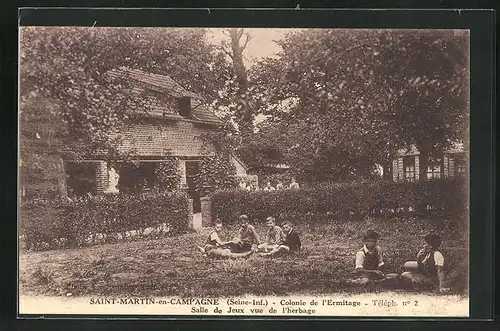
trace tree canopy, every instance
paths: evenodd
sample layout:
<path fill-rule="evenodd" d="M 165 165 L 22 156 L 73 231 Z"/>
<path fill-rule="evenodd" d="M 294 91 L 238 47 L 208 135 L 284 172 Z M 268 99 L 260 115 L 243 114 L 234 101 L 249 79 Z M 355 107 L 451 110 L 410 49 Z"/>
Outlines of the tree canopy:
<path fill-rule="evenodd" d="M 53 126 L 51 130 L 28 125 L 23 129 L 27 143 L 21 144 L 21 159 L 33 160 L 42 149 L 31 147 L 45 144 L 53 155 L 68 153 L 73 158 L 97 154 L 112 158 L 119 157 L 117 147 L 130 109 L 147 113 L 151 106 L 147 99 L 130 92 L 132 87 L 127 79 L 108 79 L 106 72 L 123 66 L 147 72 L 168 75 L 186 89 L 203 96 L 206 102 L 223 111 L 227 124 L 236 123 L 240 130 L 234 130 L 234 125 L 225 125 L 221 133 L 208 137 L 222 149 L 237 152 L 250 165 L 286 162 L 295 173 L 311 180 L 336 180 L 369 173 L 375 164 L 389 165 L 399 149 L 415 145 L 423 156 L 420 169 L 425 172 L 427 155 L 438 156 L 458 139 L 468 143 L 469 76 L 469 35 L 461 30 L 435 30 L 301 29 L 288 34 L 278 42 L 282 51 L 247 68 L 243 65 L 243 52 L 250 39 L 243 29 L 227 29 L 227 41 L 220 47 L 208 42 L 206 29 L 35 27 L 22 27 L 20 37 L 21 122 L 39 120 L 40 125 Z M 255 125 L 255 116 L 265 118 L 262 123 Z"/>
<path fill-rule="evenodd" d="M 466 138 L 468 118 L 468 41 L 467 34 L 454 31 L 374 30 L 363 30 L 311 29 L 289 34 L 279 43 L 283 50 L 276 58 L 266 59 L 254 67 L 253 80 L 262 106 L 259 110 L 275 128 L 270 133 L 274 142 L 279 142 L 286 162 L 299 171 L 311 177 L 327 174 L 337 177 L 363 172 L 375 163 L 386 163 L 393 158 L 398 149 L 416 145 L 422 154 L 438 154 L 450 146 L 451 142 Z M 281 132 L 286 136 L 280 138 L 276 136 Z M 285 101 L 289 106 L 283 107 Z"/>

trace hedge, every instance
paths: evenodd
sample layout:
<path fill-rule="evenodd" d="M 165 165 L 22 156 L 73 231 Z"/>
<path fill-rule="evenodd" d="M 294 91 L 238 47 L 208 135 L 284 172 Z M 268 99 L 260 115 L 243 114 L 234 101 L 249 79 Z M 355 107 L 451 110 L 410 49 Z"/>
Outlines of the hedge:
<path fill-rule="evenodd" d="M 22 239 L 22 243 L 28 249 L 41 249 L 61 247 L 75 247 L 104 241 L 109 242 L 130 237 L 132 232 L 137 237 L 143 237 L 146 229 L 152 229 L 149 234 L 158 235 L 170 235 L 184 232 L 188 229 L 189 203 L 187 195 L 183 193 L 149 193 L 137 195 L 126 195 L 122 194 L 91 197 L 69 202 L 47 201 L 22 203 L 19 210 L 19 233 Z"/>
<path fill-rule="evenodd" d="M 415 183 L 375 182 L 338 184 L 319 187 L 294 190 L 283 190 L 270 192 L 262 191 L 249 192 L 242 190 L 235 190 L 219 191 L 212 196 L 212 215 L 226 222 L 235 222 L 240 214 L 247 214 L 251 219 L 262 221 L 271 215 L 282 217 L 292 217 L 297 220 L 304 218 L 308 223 L 324 219 L 362 219 L 368 216 L 387 217 L 397 216 L 401 217 L 418 216 L 433 218 L 462 218 L 467 215 L 467 194 L 465 182 L 459 179 L 419 181 Z"/>

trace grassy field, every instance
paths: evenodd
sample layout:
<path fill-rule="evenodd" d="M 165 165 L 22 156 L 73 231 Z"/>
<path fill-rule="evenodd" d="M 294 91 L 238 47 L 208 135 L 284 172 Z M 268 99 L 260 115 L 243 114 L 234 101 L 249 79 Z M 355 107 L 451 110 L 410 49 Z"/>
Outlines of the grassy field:
<path fill-rule="evenodd" d="M 465 237 L 453 222 L 435 222 L 417 219 L 369 220 L 361 222 L 344 222 L 338 221 L 310 226 L 297 226 L 303 245 L 303 251 L 293 256 L 266 258 L 254 255 L 244 260 L 212 260 L 203 258 L 194 246 L 203 243 L 209 228 L 183 235 L 154 240 L 125 242 L 83 248 L 20 253 L 19 269 L 20 293 L 24 295 L 76 296 L 103 295 L 193 296 L 193 297 L 250 295 L 315 295 L 341 292 L 358 293 L 366 291 L 389 291 L 380 284 L 363 288 L 345 283 L 352 275 L 354 264 L 354 255 L 361 246 L 361 233 L 369 228 L 381 232 L 382 238 L 379 243 L 384 252 L 389 272 L 401 272 L 401 266 L 404 261 L 414 258 L 422 243 L 420 235 L 433 229 L 445 237 L 443 252 L 452 266 L 460 261 L 465 255 L 467 250 Z M 223 238 L 233 238 L 236 228 L 225 228 Z M 263 225 L 256 225 L 257 232 L 263 236 L 266 230 Z M 463 292 L 459 285 L 456 291 Z"/>

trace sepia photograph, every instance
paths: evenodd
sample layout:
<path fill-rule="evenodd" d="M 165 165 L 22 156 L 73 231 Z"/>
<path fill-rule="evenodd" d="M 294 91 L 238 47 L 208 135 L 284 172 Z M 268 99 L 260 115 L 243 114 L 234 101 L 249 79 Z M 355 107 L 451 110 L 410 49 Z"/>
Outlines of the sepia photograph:
<path fill-rule="evenodd" d="M 96 27 L 20 26 L 19 35 L 18 314 L 28 314 L 284 317 L 336 316 L 469 317 L 469 260 L 470 42 L 468 29 L 234 28 Z"/>

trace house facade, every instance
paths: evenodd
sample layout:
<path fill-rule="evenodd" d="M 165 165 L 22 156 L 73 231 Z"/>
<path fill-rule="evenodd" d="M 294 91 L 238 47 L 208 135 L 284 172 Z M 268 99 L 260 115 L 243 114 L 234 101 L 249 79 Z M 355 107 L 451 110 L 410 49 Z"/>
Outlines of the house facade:
<path fill-rule="evenodd" d="M 420 178 L 420 171 L 421 157 L 419 152 L 415 146 L 411 146 L 410 150 L 404 149 L 399 150 L 397 158 L 393 160 L 392 167 L 392 175 L 394 181 L 406 181 L 413 182 L 425 179 L 429 180 L 433 179 L 457 177 L 464 177 L 468 176 L 468 169 L 469 155 L 468 151 L 464 149 L 463 143 L 455 143 L 451 148 L 444 152 L 442 158 L 428 159 L 428 166 L 425 173 L 427 178 Z"/>
<path fill-rule="evenodd" d="M 194 200 L 199 200 L 194 185 L 194 177 L 198 171 L 198 164 L 203 156 L 215 152 L 215 148 L 202 135 L 219 130 L 223 123 L 203 102 L 201 97 L 184 89 L 168 76 L 147 73 L 126 68 L 121 68 L 108 72 L 109 77 L 126 77 L 130 79 L 134 86 L 133 92 L 151 102 L 153 110 L 146 113 L 135 112 L 131 115 L 127 128 L 122 132 L 123 138 L 118 149 L 122 152 L 132 155 L 131 159 L 124 163 L 118 160 L 111 165 L 102 160 L 85 160 L 81 162 L 74 162 L 68 161 L 66 167 L 68 171 L 68 185 L 71 186 L 71 181 L 80 177 L 90 178 L 88 174 L 93 174 L 94 181 L 81 190 L 99 194 L 105 192 L 109 185 L 109 172 L 112 166 L 119 175 L 117 187 L 119 192 L 135 191 L 149 189 L 155 186 L 155 170 L 160 163 L 167 162 L 175 155 L 179 169 L 182 188 L 186 189 Z M 232 156 L 231 161 L 235 166 L 238 176 L 246 176 L 246 165 L 236 157 Z M 86 171 L 88 175 L 82 175 Z M 81 194 L 86 192 L 77 192 Z"/>

